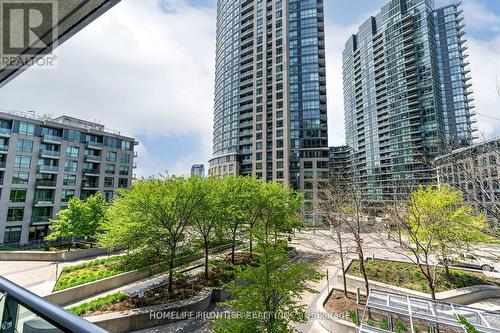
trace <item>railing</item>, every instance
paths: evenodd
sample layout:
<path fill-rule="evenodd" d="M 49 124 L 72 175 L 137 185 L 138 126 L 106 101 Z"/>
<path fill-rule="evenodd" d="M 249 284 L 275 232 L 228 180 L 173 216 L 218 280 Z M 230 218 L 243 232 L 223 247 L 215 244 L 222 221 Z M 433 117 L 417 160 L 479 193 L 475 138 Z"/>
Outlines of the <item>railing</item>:
<path fill-rule="evenodd" d="M 43 134 L 43 141 L 58 142 L 62 142 L 62 137 L 47 134 Z"/>
<path fill-rule="evenodd" d="M 39 179 L 37 180 L 36 181 L 36 186 L 39 187 L 56 187 L 56 180 L 47 180 Z"/>
<path fill-rule="evenodd" d="M 41 150 L 40 152 L 40 156 L 45 156 L 58 157 L 60 156 L 60 152 L 59 151 L 51 150 Z"/>
<path fill-rule="evenodd" d="M 101 161 L 101 157 L 97 155 L 91 155 L 87 154 L 89 155 L 85 155 L 85 159 L 87 160 L 94 161 Z"/>
<path fill-rule="evenodd" d="M 54 199 L 52 198 L 38 198 L 40 199 L 35 199 L 34 202 L 35 205 L 52 205 L 54 203 Z"/>
<path fill-rule="evenodd" d="M 100 174 L 100 170 L 98 169 L 83 169 L 83 173 L 90 174 Z"/>
<path fill-rule="evenodd" d="M 0 145 L 0 151 L 6 151 L 4 152 L 8 151 L 9 147 L 8 145 Z"/>
<path fill-rule="evenodd" d="M 88 147 L 97 148 L 101 148 L 103 147 L 103 143 L 99 142 L 87 141 L 86 144 Z"/>
<path fill-rule="evenodd" d="M 2 127 L 0 127 L 0 134 L 11 134 L 11 129 Z"/>
<path fill-rule="evenodd" d="M 81 186 L 85 188 L 98 188 L 98 183 L 92 182 L 82 182 L 82 185 Z"/>
<path fill-rule="evenodd" d="M 0 168 L 5 168 L 6 166 L 6 161 L 0 161 Z"/>
<path fill-rule="evenodd" d="M 39 165 L 37 169 L 39 173 L 40 172 L 58 172 L 58 166 L 44 165 Z"/>
<path fill-rule="evenodd" d="M 1 318 L 0 326 L 4 332 L 49 331 L 47 325 L 53 326 L 52 332 L 94 333 L 106 333 L 107 331 L 66 311 L 60 307 L 49 302 L 29 291 L 0 276 L 0 306 L 0 310 L 4 314 Z"/>
<path fill-rule="evenodd" d="M 45 222 L 49 222 L 52 217 L 53 216 L 33 216 L 31 220 L 31 222 L 36 223 Z"/>

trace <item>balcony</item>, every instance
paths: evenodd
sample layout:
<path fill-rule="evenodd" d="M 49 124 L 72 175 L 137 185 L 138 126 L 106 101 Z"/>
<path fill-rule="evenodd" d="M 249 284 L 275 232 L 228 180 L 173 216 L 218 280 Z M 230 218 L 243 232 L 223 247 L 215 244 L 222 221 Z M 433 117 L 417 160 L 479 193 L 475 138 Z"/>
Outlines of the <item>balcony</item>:
<path fill-rule="evenodd" d="M 105 330 L 66 311 L 60 307 L 49 302 L 42 298 L 2 277 L 0 277 L 0 298 L 3 300 L 0 304 L 0 309 L 1 313 L 8 313 L 8 316 L 3 316 L 1 323 L 5 332 L 16 332 L 27 331 L 25 327 L 31 327 L 33 331 L 42 332 L 63 332 L 86 333 L 106 333 Z"/>
<path fill-rule="evenodd" d="M 58 172 L 58 166 L 46 165 L 39 165 L 37 169 L 38 172 L 40 173 L 44 173 L 57 174 Z"/>
<path fill-rule="evenodd" d="M 57 181 L 55 180 L 49 180 L 41 179 L 37 179 L 35 184 L 36 188 L 55 188 L 57 184 Z"/>
<path fill-rule="evenodd" d="M 11 129 L 2 127 L 0 127 L 0 137 L 10 137 L 11 131 Z"/>
<path fill-rule="evenodd" d="M 103 143 L 99 142 L 88 141 L 87 140 L 86 145 L 88 148 L 97 149 L 102 149 L 103 147 Z"/>
<path fill-rule="evenodd" d="M 0 145 L 0 154 L 6 154 L 8 153 L 9 147 L 8 145 Z"/>
<path fill-rule="evenodd" d="M 83 173 L 85 174 L 94 175 L 98 175 L 100 174 L 100 170 L 98 169 L 83 169 Z"/>
<path fill-rule="evenodd" d="M 52 135 L 44 134 L 43 134 L 42 138 L 42 142 L 54 144 L 61 144 L 62 140 L 62 137 Z"/>
<path fill-rule="evenodd" d="M 88 154 L 86 155 L 85 156 L 85 160 L 87 161 L 100 163 L 101 161 L 101 157 L 97 155 L 92 155 Z"/>
<path fill-rule="evenodd" d="M 0 170 L 4 170 L 6 167 L 6 161 L 0 161 Z"/>
<path fill-rule="evenodd" d="M 41 150 L 40 153 L 40 157 L 45 158 L 59 159 L 60 155 L 60 153 L 59 151 L 51 150 Z"/>

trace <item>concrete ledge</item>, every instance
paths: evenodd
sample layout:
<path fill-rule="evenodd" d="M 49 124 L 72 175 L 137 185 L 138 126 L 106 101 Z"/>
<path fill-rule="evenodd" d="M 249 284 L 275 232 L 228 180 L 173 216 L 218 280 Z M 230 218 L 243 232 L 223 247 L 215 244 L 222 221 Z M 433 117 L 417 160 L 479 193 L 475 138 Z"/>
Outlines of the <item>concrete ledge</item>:
<path fill-rule="evenodd" d="M 437 299 L 445 302 L 459 304 L 468 305 L 474 303 L 479 302 L 484 299 L 495 298 L 500 298 L 500 287 L 491 285 L 477 285 L 438 293 L 436 295 Z"/>
<path fill-rule="evenodd" d="M 173 322 L 185 319 L 185 315 L 193 315 L 198 312 L 207 310 L 212 297 L 212 290 L 209 288 L 205 288 L 197 295 L 190 299 L 156 306 L 141 308 L 128 311 L 117 312 L 94 316 L 84 318 L 95 324 L 112 333 L 121 333 L 134 331 L 167 324 Z"/>
<path fill-rule="evenodd" d="M 50 262 L 61 261 L 69 261 L 84 258 L 107 254 L 107 250 L 99 248 L 91 248 L 74 251 L 28 251 L 0 251 L 0 261 L 46 261 Z"/>

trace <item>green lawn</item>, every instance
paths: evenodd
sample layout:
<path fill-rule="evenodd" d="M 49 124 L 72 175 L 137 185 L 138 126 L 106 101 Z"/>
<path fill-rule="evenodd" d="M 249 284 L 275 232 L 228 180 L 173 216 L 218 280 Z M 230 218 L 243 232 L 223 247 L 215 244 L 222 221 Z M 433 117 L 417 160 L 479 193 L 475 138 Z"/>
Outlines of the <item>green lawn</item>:
<path fill-rule="evenodd" d="M 105 305 L 109 305 L 126 299 L 128 297 L 122 293 L 117 293 L 95 299 L 91 301 L 67 309 L 67 311 L 74 314 L 78 316 L 82 316 L 88 313 L 94 312 L 99 309 Z"/>
<path fill-rule="evenodd" d="M 412 263 L 408 263 L 380 260 L 368 260 L 365 265 L 365 268 L 369 279 L 417 291 L 426 293 L 430 292 L 425 278 L 418 267 Z M 437 268 L 437 279 L 436 292 L 440 292 L 459 288 L 477 285 L 485 285 L 489 284 L 500 285 L 500 281 L 486 277 L 484 274 L 454 269 L 450 269 L 452 278 L 449 282 L 445 274 L 444 268 Z M 359 269 L 359 261 L 353 261 L 346 274 L 361 276 Z"/>

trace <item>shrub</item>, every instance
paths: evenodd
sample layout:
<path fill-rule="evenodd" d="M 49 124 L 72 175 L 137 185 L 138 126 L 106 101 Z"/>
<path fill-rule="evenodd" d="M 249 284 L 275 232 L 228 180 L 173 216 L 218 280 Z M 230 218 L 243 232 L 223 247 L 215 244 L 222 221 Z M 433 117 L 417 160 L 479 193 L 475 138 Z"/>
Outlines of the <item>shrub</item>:
<path fill-rule="evenodd" d="M 81 316 L 93 312 L 97 310 L 103 306 L 113 304 L 126 299 L 128 297 L 122 293 L 116 293 L 92 300 L 92 301 L 75 306 L 68 309 L 68 312 L 72 313 L 78 316 Z"/>

